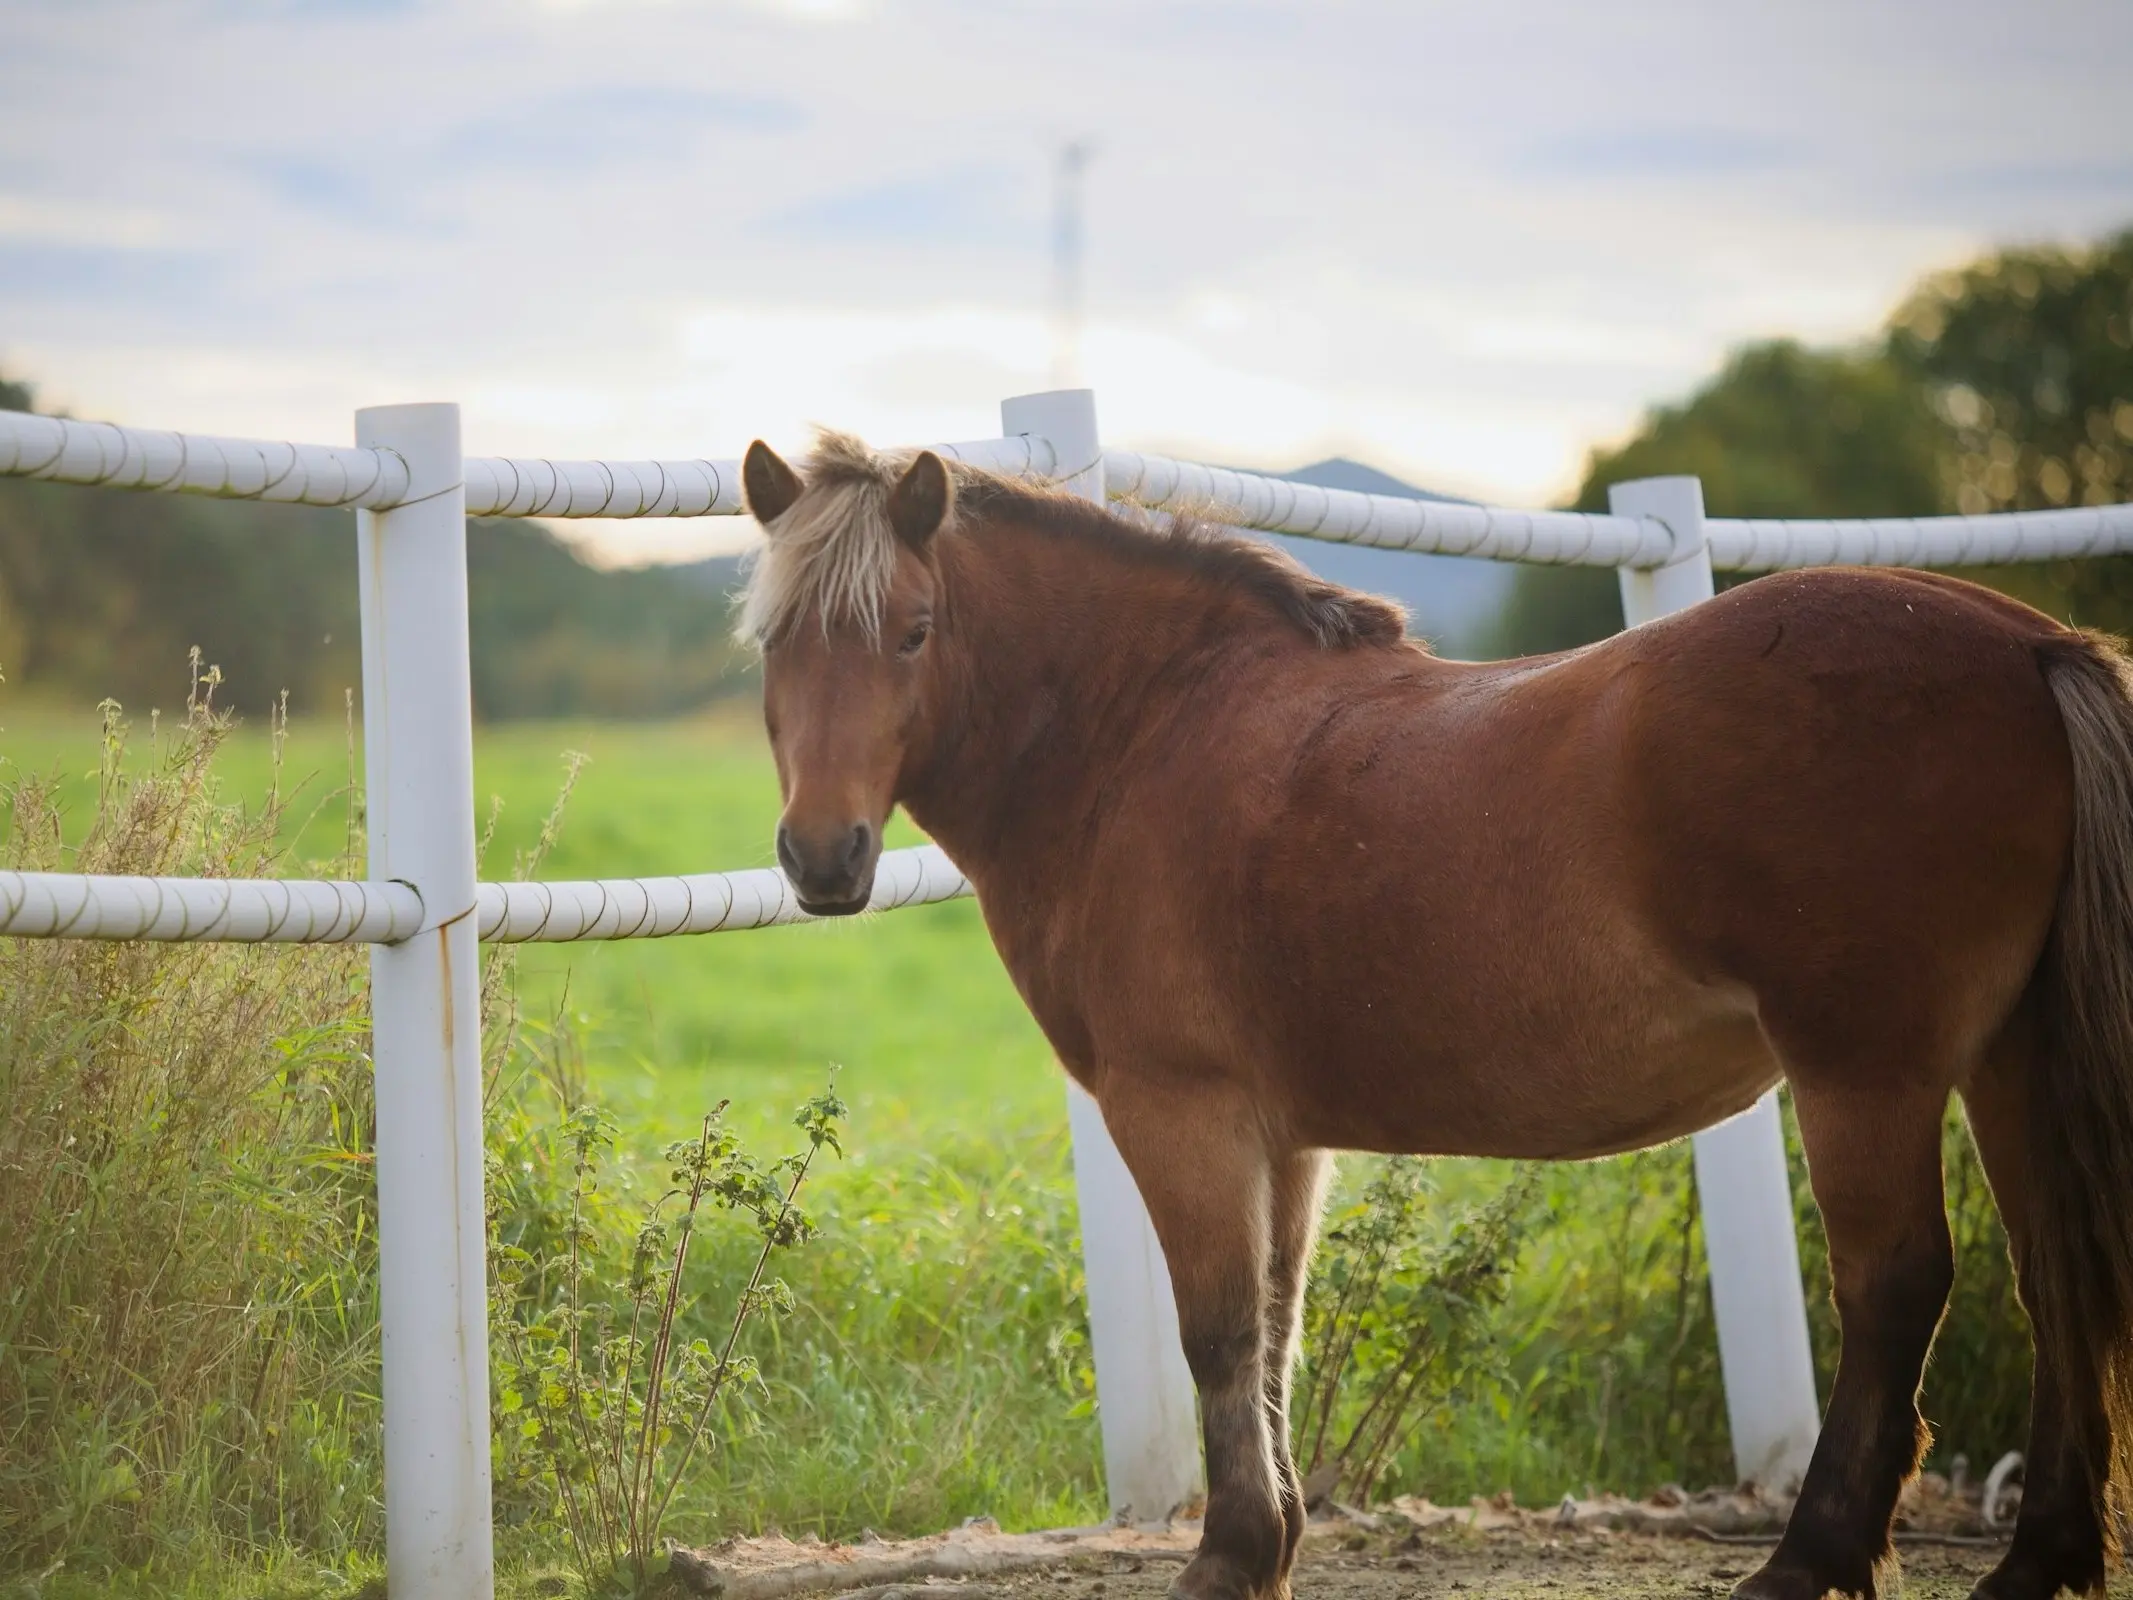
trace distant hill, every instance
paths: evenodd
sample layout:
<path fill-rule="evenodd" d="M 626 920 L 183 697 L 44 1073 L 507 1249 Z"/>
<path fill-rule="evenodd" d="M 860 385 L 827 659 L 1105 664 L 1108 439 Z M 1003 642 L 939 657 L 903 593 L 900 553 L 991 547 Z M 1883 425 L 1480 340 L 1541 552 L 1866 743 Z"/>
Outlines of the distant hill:
<path fill-rule="evenodd" d="M 743 581 L 741 556 L 725 555 L 647 569 L 662 572 L 677 584 L 713 598 L 723 607 L 730 608 Z"/>
<path fill-rule="evenodd" d="M 1412 631 L 1428 639 L 1440 653 L 1456 656 L 1474 653 L 1486 644 L 1515 581 L 1515 568 L 1508 564 L 1472 558 L 1398 552 L 1277 535 L 1264 535 L 1328 581 L 1395 598 L 1409 607 Z M 1333 458 L 1280 474 L 1283 478 L 1320 487 L 1423 500 L 1457 501 L 1452 497 L 1418 489 L 1379 470 L 1345 458 Z"/>
<path fill-rule="evenodd" d="M 223 671 L 218 701 L 256 716 L 285 689 L 297 713 L 339 715 L 345 690 L 360 687 L 354 517 L 348 512 L 0 479 L 0 672 L 9 686 L 92 703 L 109 696 L 136 713 L 183 702 L 191 646 Z M 565 716 L 649 717 L 678 713 L 749 687 L 749 662 L 731 641 L 729 611 L 715 593 L 730 584 L 732 563 L 703 563 L 694 581 L 678 581 L 671 569 L 600 570 L 542 524 L 519 520 L 474 520 L 468 527 L 471 663 L 476 717 L 483 719 Z M 29 409 L 28 390 L 0 382 L 0 408 Z"/>

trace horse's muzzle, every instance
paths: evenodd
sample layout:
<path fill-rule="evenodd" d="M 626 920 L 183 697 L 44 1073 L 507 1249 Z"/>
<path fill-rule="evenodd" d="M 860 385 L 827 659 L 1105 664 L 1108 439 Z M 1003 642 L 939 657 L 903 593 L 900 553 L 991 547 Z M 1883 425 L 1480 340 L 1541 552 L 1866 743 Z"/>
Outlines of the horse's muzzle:
<path fill-rule="evenodd" d="M 802 909 L 814 916 L 851 915 L 865 909 L 871 895 L 879 851 L 879 837 L 875 830 L 862 820 L 839 833 L 824 835 L 803 832 L 781 822 L 776 832 L 776 855 Z"/>

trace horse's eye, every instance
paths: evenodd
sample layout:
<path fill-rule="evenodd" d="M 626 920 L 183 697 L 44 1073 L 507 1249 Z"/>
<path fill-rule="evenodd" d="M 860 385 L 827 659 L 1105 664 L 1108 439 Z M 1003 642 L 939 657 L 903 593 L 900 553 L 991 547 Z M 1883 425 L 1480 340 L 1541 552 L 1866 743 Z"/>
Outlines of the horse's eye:
<path fill-rule="evenodd" d="M 898 655 L 903 658 L 914 657 L 923 647 L 931 634 L 931 623 L 922 621 L 914 625 L 903 638 L 898 647 Z"/>

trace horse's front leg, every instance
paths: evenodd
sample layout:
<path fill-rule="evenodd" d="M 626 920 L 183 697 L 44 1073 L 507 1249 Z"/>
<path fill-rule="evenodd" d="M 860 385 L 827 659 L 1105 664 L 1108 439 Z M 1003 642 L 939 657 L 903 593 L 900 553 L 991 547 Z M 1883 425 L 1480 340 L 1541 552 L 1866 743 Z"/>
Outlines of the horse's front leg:
<path fill-rule="evenodd" d="M 1301 1327 L 1308 1272 L 1331 1159 L 1323 1150 L 1304 1150 L 1276 1158 L 1272 1164 L 1269 1275 L 1266 1305 L 1265 1392 L 1277 1482 L 1285 1517 L 1285 1550 L 1277 1593 L 1285 1590 L 1307 1522 L 1302 1485 L 1290 1451 L 1290 1387 Z"/>
<path fill-rule="evenodd" d="M 1111 1072 L 1101 1082 L 1099 1098 L 1109 1129 L 1142 1194 L 1167 1260 L 1176 1298 L 1183 1347 L 1199 1393 L 1209 1490 L 1201 1548 L 1173 1585 L 1173 1593 L 1191 1600 L 1261 1600 L 1280 1591 L 1288 1552 L 1288 1528 L 1269 1419 L 1266 1337 L 1273 1173 L 1257 1116 L 1242 1092 L 1218 1079 L 1135 1077 Z"/>

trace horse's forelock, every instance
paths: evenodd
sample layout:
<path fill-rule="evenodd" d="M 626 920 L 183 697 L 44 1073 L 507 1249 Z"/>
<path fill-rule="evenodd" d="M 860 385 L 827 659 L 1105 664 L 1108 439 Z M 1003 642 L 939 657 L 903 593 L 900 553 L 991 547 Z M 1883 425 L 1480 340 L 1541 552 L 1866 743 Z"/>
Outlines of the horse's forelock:
<path fill-rule="evenodd" d="M 870 641 L 878 640 L 883 606 L 895 576 L 898 542 L 887 515 L 888 495 L 905 463 L 871 451 L 853 436 L 824 430 L 803 470 L 805 486 L 799 498 L 780 516 L 764 526 L 765 540 L 749 559 L 737 631 L 744 641 L 759 647 L 812 613 L 824 627 L 854 621 Z"/>

